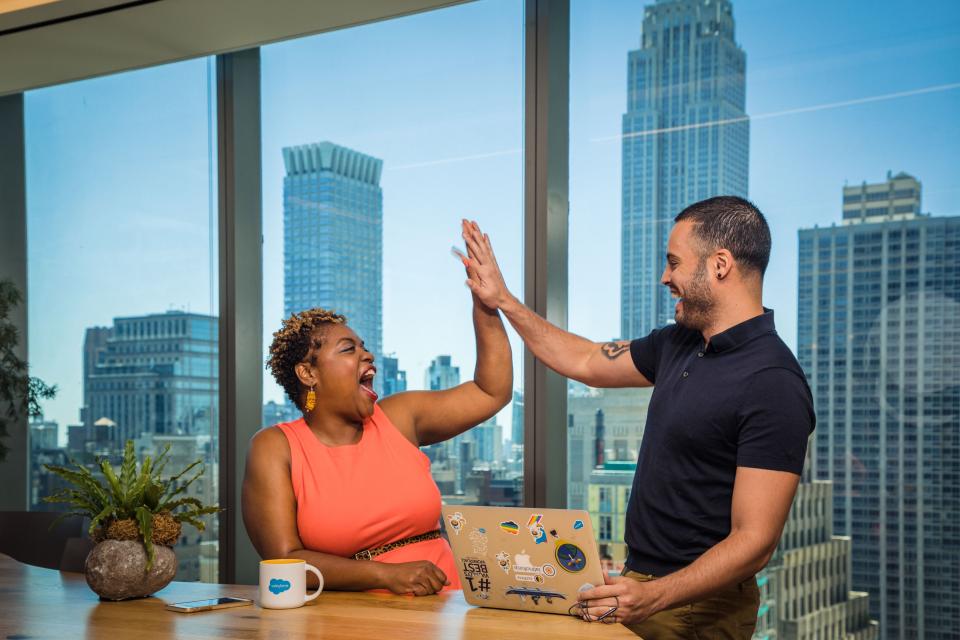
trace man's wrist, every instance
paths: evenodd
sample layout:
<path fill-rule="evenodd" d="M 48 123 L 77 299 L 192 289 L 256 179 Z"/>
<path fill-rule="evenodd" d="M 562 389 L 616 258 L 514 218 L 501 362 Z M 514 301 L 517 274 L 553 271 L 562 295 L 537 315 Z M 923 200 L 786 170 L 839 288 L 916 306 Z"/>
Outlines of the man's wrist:
<path fill-rule="evenodd" d="M 652 610 L 648 615 L 654 614 L 674 606 L 671 597 L 670 580 L 664 578 L 640 583 L 645 587 L 650 589 L 651 596 L 650 601 L 652 605 Z"/>
<path fill-rule="evenodd" d="M 505 314 L 509 316 L 510 315 L 517 312 L 523 305 L 519 300 L 508 291 L 505 292 L 502 298 L 498 303 L 498 308 Z"/>

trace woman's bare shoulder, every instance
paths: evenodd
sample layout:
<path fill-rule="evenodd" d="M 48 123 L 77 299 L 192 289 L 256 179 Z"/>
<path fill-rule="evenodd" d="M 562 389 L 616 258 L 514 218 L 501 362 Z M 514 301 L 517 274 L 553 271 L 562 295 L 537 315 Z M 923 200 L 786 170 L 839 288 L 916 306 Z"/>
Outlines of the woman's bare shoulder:
<path fill-rule="evenodd" d="M 266 427 L 261 429 L 251 438 L 249 446 L 249 457 L 254 458 L 267 458 L 273 460 L 281 459 L 289 462 L 290 456 L 290 448 L 286 436 L 280 428 L 276 426 Z"/>

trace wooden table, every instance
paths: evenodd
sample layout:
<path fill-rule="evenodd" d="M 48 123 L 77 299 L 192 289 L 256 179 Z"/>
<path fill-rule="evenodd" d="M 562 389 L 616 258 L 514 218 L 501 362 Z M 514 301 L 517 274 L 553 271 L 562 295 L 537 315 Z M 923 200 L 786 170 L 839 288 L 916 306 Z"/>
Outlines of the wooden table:
<path fill-rule="evenodd" d="M 253 586 L 174 582 L 150 598 L 121 602 L 102 602 L 87 586 L 83 575 L 27 566 L 0 553 L 0 638 L 107 639 L 133 638 L 137 640 L 160 638 L 314 638 L 356 640 L 394 638 L 455 640 L 460 639 L 495 640 L 501 638 L 523 640 L 525 636 L 561 640 L 578 638 L 638 639 L 623 626 L 588 623 L 566 616 L 475 608 L 466 603 L 459 591 L 428 597 L 398 596 L 362 593 L 328 592 L 301 608 L 292 610 L 263 610 L 257 605 L 189 614 L 166 611 L 165 604 L 221 596 L 235 596 L 256 599 L 257 588 Z"/>

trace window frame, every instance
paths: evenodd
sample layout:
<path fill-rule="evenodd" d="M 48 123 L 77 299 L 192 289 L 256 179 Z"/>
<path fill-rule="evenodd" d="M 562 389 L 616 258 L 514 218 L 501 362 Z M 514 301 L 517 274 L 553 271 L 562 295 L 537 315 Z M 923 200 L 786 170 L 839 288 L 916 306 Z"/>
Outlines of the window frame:
<path fill-rule="evenodd" d="M 244 531 L 239 505 L 247 442 L 260 427 L 262 396 L 262 249 L 260 45 L 251 48 L 216 55 L 218 177 L 219 403 L 220 504 L 219 581 L 223 583 L 256 583 L 257 555 Z M 564 329 L 567 325 L 567 244 L 569 145 L 569 0 L 525 0 L 524 35 L 524 301 L 537 313 Z M 524 348 L 524 507 L 566 507 L 566 379 L 548 369 Z M 27 223 L 23 87 L 20 92 L 0 97 L 0 193 L 4 197 L 3 219 L 4 233 L 0 237 L 0 268 L 24 292 L 24 300 L 13 319 L 21 333 L 21 357 L 27 358 Z M 0 467 L 0 483 L 9 488 L 0 499 L 1 509 L 24 510 L 28 507 L 29 446 L 26 418 L 11 427 L 9 459 Z M 336 27 L 346 29 L 371 20 L 366 16 Z M 88 73 L 71 79 L 116 72 L 119 68 Z M 172 60 L 158 60 L 129 66 L 151 66 Z M 217 54 L 217 50 L 197 51 L 196 56 Z M 431 8 L 442 10 L 456 2 Z M 380 18 L 397 17 L 395 11 Z M 28 88 L 52 82 L 36 82 Z M 53 25 L 32 30 L 57 28 Z"/>

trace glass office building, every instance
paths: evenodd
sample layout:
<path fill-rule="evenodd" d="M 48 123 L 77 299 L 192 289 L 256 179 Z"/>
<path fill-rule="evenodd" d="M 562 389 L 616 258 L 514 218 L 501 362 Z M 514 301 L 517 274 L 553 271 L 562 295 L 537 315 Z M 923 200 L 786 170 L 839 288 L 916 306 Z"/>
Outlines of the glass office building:
<path fill-rule="evenodd" d="M 125 441 L 147 434 L 173 436 L 208 436 L 216 430 L 218 393 L 218 319 L 212 316 L 173 311 L 165 313 L 115 319 L 112 327 L 88 329 L 85 342 L 84 408 L 82 412 L 87 446 L 115 451 L 122 448 Z"/>
<path fill-rule="evenodd" d="M 735 40 L 732 6 L 728 0 L 660 0 L 645 9 L 641 47 L 628 53 L 627 110 L 622 120 L 621 338 L 641 337 L 673 320 L 674 308 L 668 289 L 659 284 L 669 232 L 675 216 L 690 203 L 718 195 L 748 195 L 749 124 L 745 111 L 745 55 Z"/>
<path fill-rule="evenodd" d="M 367 349 L 379 358 L 382 354 L 383 278 L 383 196 L 379 185 L 383 161 L 329 142 L 282 148 L 285 168 L 284 187 L 284 312 L 286 316 L 309 308 L 320 307 L 346 315 L 348 323 L 365 343 Z M 378 392 L 383 392 L 381 376 L 374 381 Z"/>
<path fill-rule="evenodd" d="M 881 638 L 955 639 L 960 620 L 960 388 L 956 383 L 960 330 L 960 273 L 957 250 L 960 239 L 960 217 L 936 217 L 921 213 L 921 183 L 903 172 L 881 183 L 844 187 L 842 224 L 799 231 L 799 325 L 798 356 L 814 391 L 818 421 L 811 458 L 813 477 L 834 482 L 833 519 L 838 533 L 853 537 L 852 589 L 870 592 L 871 616 L 879 620 Z"/>

